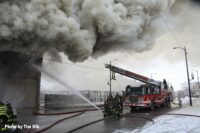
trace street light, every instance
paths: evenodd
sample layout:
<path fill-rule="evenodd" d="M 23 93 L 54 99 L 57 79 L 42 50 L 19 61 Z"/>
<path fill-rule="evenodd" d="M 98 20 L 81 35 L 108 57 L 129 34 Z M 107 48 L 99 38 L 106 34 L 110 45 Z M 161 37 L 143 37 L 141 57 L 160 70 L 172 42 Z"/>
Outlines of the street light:
<path fill-rule="evenodd" d="M 112 76 L 112 72 L 110 68 L 110 85 L 109 83 L 110 87 L 110 95 L 112 95 L 111 92 L 111 84 Z M 110 67 L 113 60 L 114 61 L 118 60 L 119 59 L 114 59 L 110 61 Z"/>
<path fill-rule="evenodd" d="M 189 74 L 188 65 L 187 56 L 187 52 L 186 47 L 175 47 L 172 49 L 182 49 L 184 51 L 185 57 L 186 66 L 187 76 L 188 84 L 189 94 L 190 102 L 190 106 L 192 106 L 191 92 L 190 83 Z"/>

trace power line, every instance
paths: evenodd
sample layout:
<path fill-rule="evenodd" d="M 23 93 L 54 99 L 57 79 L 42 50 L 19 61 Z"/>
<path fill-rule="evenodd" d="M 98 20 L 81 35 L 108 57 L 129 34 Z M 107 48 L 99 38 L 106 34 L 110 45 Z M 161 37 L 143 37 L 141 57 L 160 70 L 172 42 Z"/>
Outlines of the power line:
<path fill-rule="evenodd" d="M 94 67 L 82 65 L 74 64 L 62 61 L 60 62 L 61 61 L 56 61 L 48 58 L 44 58 L 42 59 L 46 60 L 57 63 L 71 65 L 72 66 L 84 68 L 90 69 L 97 70 L 105 71 L 105 69 Z"/>
<path fill-rule="evenodd" d="M 165 26 L 166 30 L 170 33 L 172 37 L 175 41 L 177 44 L 181 44 L 180 41 L 179 41 L 171 30 L 169 26 L 164 22 L 163 18 L 162 17 L 160 22 Z"/>
<path fill-rule="evenodd" d="M 159 20 L 162 24 L 165 29 L 170 33 L 172 37 L 175 41 L 176 42 L 178 43 L 176 44 L 181 44 L 180 41 L 179 41 L 171 30 L 169 26 L 167 24 L 163 19 L 162 16 L 160 20 L 159 18 Z M 150 0 L 149 2 L 153 5 L 153 2 Z M 169 13 L 164 14 L 166 15 Z"/>

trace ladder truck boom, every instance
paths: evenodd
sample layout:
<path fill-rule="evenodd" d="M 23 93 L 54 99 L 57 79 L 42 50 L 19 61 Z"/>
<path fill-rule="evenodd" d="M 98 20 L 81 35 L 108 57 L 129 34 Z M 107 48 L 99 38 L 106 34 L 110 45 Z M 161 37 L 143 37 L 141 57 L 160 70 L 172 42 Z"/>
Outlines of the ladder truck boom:
<path fill-rule="evenodd" d="M 161 83 L 150 78 L 137 74 L 130 71 L 125 70 L 121 68 L 108 64 L 106 64 L 105 67 L 106 68 L 110 69 L 111 71 L 117 73 L 128 77 L 131 78 L 135 79 L 142 82 L 156 86 L 159 86 L 160 84 Z"/>

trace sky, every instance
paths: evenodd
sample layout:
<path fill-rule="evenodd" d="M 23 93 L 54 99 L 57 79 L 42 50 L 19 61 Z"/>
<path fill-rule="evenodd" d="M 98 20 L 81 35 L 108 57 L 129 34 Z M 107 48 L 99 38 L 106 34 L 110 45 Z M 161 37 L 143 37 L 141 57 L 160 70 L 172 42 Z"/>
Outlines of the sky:
<path fill-rule="evenodd" d="M 200 14 L 198 13 L 200 10 L 199 5 L 192 2 L 188 0 L 176 0 L 176 1 L 171 10 L 164 15 L 159 21 L 159 30 L 155 41 L 151 49 L 141 52 L 137 53 L 134 51 L 120 51 L 122 52 L 113 51 L 99 57 L 90 57 L 83 62 L 77 63 L 73 63 L 68 60 L 67 56 L 62 55 L 62 62 L 49 61 L 49 57 L 47 56 L 44 57 L 44 62 L 43 67 L 52 74 L 56 75 L 66 82 L 70 85 L 79 90 L 109 90 L 109 86 L 106 84 L 109 80 L 109 70 L 104 67 L 104 65 L 112 60 L 117 59 L 117 60 L 112 62 L 112 64 L 117 66 L 148 77 L 152 77 L 156 80 L 163 80 L 164 78 L 171 83 L 175 90 L 180 90 L 184 87 L 180 86 L 183 82 L 187 82 L 185 61 L 184 54 L 183 50 L 179 49 L 174 50 L 173 47 L 182 47 L 186 46 L 188 54 L 188 61 L 190 74 L 192 70 L 200 70 L 200 61 L 198 57 L 200 56 L 200 45 L 200 29 L 199 25 L 200 19 Z M 140 83 L 132 79 L 116 74 L 116 80 L 112 80 L 112 89 L 119 92 L 125 89 L 127 84 L 138 86 Z M 65 90 L 64 87 L 59 85 L 44 75 L 42 75 L 41 90 L 50 91 L 58 91 Z M 195 78 L 192 82 L 197 81 L 196 73 L 195 73 Z"/>

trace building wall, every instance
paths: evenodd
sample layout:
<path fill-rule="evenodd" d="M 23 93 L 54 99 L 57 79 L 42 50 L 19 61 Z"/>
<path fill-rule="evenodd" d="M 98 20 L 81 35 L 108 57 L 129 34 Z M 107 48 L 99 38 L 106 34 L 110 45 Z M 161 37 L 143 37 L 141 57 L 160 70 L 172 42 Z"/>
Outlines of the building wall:
<path fill-rule="evenodd" d="M 9 102 L 15 107 L 18 108 L 33 108 L 38 103 L 36 102 L 39 97 L 40 79 L 40 72 L 36 71 L 31 65 L 30 62 L 33 63 L 40 65 L 42 64 L 42 59 L 40 58 L 35 59 L 30 57 L 26 55 L 21 54 L 7 51 L 8 52 L 0 52 L 0 101 Z"/>

